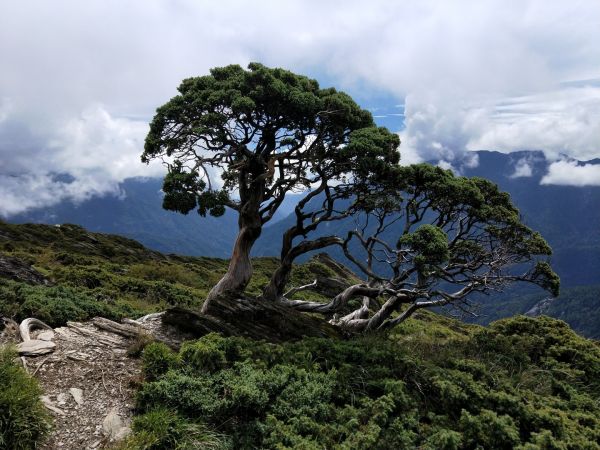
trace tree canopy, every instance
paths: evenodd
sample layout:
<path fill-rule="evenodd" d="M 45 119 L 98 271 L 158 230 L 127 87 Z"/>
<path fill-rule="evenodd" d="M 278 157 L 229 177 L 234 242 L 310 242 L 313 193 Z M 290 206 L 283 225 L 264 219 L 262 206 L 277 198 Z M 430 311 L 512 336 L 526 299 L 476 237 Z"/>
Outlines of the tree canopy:
<path fill-rule="evenodd" d="M 331 88 L 321 89 L 316 81 L 284 70 L 251 63 L 246 70 L 237 65 L 212 69 L 209 75 L 183 80 L 178 95 L 158 109 L 147 136 L 142 160 L 162 159 L 168 170 L 163 184 L 165 208 L 186 214 L 195 209 L 201 215 L 221 216 L 228 207 L 238 214 L 239 231 L 227 273 L 211 291 L 202 310 L 208 314 L 216 299 L 241 297 L 252 275 L 250 252 L 263 227 L 273 217 L 289 192 L 304 192 L 294 210 L 294 224 L 283 233 L 279 266 L 264 288 L 262 300 L 304 311 L 322 312 L 331 316 L 331 323 L 355 330 L 384 329 L 400 322 L 417 309 L 450 304 L 466 308 L 469 294 L 500 289 L 512 281 L 531 281 L 556 295 L 560 282 L 545 259 L 552 251 L 540 235 L 524 225 L 509 196 L 488 180 L 453 176 L 451 172 L 425 164 L 399 167 L 399 136 L 375 125 L 370 113 L 357 105 L 349 95 Z M 299 294 L 313 285 L 293 287 L 294 299 L 285 294 L 294 260 L 304 253 L 336 245 L 367 280 L 344 289 L 330 303 L 317 303 L 300 299 Z M 335 220 L 347 227 L 343 233 L 326 233 L 321 225 Z"/>

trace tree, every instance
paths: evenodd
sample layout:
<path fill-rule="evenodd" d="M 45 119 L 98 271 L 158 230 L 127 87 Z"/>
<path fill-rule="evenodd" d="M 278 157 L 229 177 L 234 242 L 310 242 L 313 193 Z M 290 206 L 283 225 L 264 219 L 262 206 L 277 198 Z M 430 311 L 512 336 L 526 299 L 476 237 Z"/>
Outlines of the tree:
<path fill-rule="evenodd" d="M 253 62 L 246 70 L 236 65 L 212 69 L 210 75 L 183 80 L 179 88 L 179 94 L 157 110 L 146 139 L 142 162 L 158 158 L 164 161 L 168 168 L 163 187 L 165 208 L 186 214 L 196 208 L 200 215 L 221 216 L 227 207 L 238 213 L 239 232 L 233 249 L 228 272 L 210 292 L 203 310 L 208 311 L 213 300 L 224 295 L 241 295 L 252 274 L 250 251 L 265 224 L 271 219 L 289 192 L 315 188 L 297 209 L 298 225 L 284 239 L 282 254 L 282 269 L 267 291 L 276 297 L 291 268 L 291 261 L 300 253 L 325 246 L 326 242 L 322 240 L 292 252 L 294 237 L 314 230 L 320 223 L 333 219 L 335 201 L 348 197 L 354 184 L 363 183 L 385 163 L 397 163 L 399 138 L 383 128 L 376 128 L 370 113 L 362 109 L 346 94 L 332 89 L 320 89 L 317 81 L 280 69 L 272 69 Z M 303 209 L 311 198 L 322 193 L 328 198 L 320 212 L 305 213 Z M 306 219 L 312 219 L 311 225 L 303 225 Z"/>
<path fill-rule="evenodd" d="M 252 320 L 270 315 L 272 327 L 291 310 L 319 312 L 332 316 L 330 323 L 344 329 L 358 331 L 386 328 L 395 325 L 420 308 L 450 304 L 461 307 L 472 292 L 487 292 L 513 281 L 529 281 L 556 293 L 559 281 L 547 262 L 537 259 L 552 252 L 541 236 L 523 225 L 509 197 L 486 179 L 454 177 L 451 172 L 425 165 L 399 167 L 398 136 L 375 126 L 369 112 L 360 108 L 348 95 L 331 88 L 322 90 L 316 81 L 287 71 L 251 63 L 246 70 L 236 65 L 212 69 L 210 75 L 183 80 L 178 95 L 158 109 L 147 136 L 142 161 L 160 158 L 168 167 L 163 186 L 165 208 L 186 214 L 195 208 L 200 215 L 220 216 L 228 208 L 238 213 L 239 229 L 227 273 L 210 292 L 202 310 L 206 316 L 234 318 L 237 313 L 252 311 Z M 368 280 L 345 289 L 327 304 L 287 298 L 285 292 L 294 260 L 303 253 L 336 245 Z M 295 223 L 283 234 L 280 264 L 258 300 L 243 299 L 243 293 L 252 275 L 250 250 L 289 192 L 305 192 L 295 209 Z M 342 236 L 318 233 L 321 223 L 351 220 L 358 225 Z M 293 288 L 296 296 L 313 285 Z"/>

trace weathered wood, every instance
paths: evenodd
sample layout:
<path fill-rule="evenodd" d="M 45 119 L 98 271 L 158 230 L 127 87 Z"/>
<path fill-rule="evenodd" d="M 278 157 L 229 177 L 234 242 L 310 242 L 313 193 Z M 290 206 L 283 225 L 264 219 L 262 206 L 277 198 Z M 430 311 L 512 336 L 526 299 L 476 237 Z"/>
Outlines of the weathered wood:
<path fill-rule="evenodd" d="M 218 332 L 227 336 L 243 336 L 259 340 L 264 340 L 272 342 L 282 342 L 300 339 L 304 337 L 330 337 L 339 338 L 343 337 L 341 330 L 320 319 L 294 310 L 276 303 L 257 299 L 225 298 L 221 297 L 212 301 L 210 313 L 206 314 L 178 307 L 172 308 L 166 311 L 162 319 L 164 323 L 175 326 L 181 329 L 192 333 L 197 336 L 201 336 L 211 332 Z"/>
<path fill-rule="evenodd" d="M 93 337 L 97 341 L 103 343 L 104 345 L 108 345 L 117 346 L 121 344 L 120 340 L 115 338 L 90 331 L 80 326 L 76 323 L 72 322 L 67 322 L 67 327 L 72 330 L 84 336 Z"/>
<path fill-rule="evenodd" d="M 52 342 L 33 339 L 35 340 L 30 340 L 17 344 L 17 350 L 20 356 L 38 356 L 50 353 L 54 351 L 56 347 L 56 344 Z"/>
<path fill-rule="evenodd" d="M 22 321 L 19 327 L 21 337 L 24 342 L 31 340 L 30 334 L 32 329 L 39 328 L 52 331 L 52 328 L 43 322 L 37 319 L 33 318 L 27 318 Z"/>
<path fill-rule="evenodd" d="M 116 334 L 129 338 L 137 337 L 142 332 L 139 328 L 135 326 L 127 324 L 121 324 L 104 318 L 98 317 L 94 317 L 91 322 L 97 327 L 103 330 Z"/>

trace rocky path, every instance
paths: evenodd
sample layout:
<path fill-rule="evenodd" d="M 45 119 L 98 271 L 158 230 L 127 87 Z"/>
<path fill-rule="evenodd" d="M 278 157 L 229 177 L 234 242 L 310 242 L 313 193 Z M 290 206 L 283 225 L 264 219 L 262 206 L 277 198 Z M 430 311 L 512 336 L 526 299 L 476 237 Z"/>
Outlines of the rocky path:
<path fill-rule="evenodd" d="M 99 330 L 91 324 L 73 324 L 68 327 L 54 329 L 56 349 L 52 354 L 27 359 L 30 373 L 34 373 L 46 395 L 42 399 L 54 417 L 54 429 L 49 440 L 40 448 L 48 449 L 82 450 L 104 448 L 109 441 L 125 437 L 130 430 L 128 426 L 133 413 L 135 383 L 140 381 L 140 359 L 127 357 L 127 347 L 131 344 L 128 338 Z"/>
<path fill-rule="evenodd" d="M 27 356 L 23 351 L 21 359 L 29 373 L 38 379 L 44 392 L 42 400 L 54 418 L 54 426 L 49 438 L 40 448 L 44 450 L 62 449 L 67 450 L 91 450 L 109 448 L 111 444 L 127 436 L 133 414 L 135 391 L 142 379 L 140 359 L 128 356 L 127 350 L 140 335 L 148 335 L 177 348 L 183 339 L 189 338 L 162 324 L 160 315 L 155 314 L 136 321 L 128 320 L 126 324 L 119 324 L 98 317 L 87 323 L 68 322 L 67 326 L 51 330 L 45 329 L 23 330 L 25 320 L 21 325 L 21 331 L 15 323 L 0 333 L 0 343 L 26 341 L 18 344 L 18 349 L 38 348 L 37 343 L 50 342 L 56 344 L 49 349 L 39 345 L 41 355 Z"/>

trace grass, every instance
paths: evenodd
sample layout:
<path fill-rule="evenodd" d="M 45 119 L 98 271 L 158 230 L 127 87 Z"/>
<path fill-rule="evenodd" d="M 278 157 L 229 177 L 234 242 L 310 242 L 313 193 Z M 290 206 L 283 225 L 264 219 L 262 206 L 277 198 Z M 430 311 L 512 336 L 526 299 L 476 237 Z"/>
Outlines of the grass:
<path fill-rule="evenodd" d="M 42 441 L 50 429 L 50 418 L 39 398 L 42 392 L 34 378 L 30 377 L 16 362 L 17 354 L 13 349 L 0 347 L 0 449 L 25 450 L 37 448 L 37 444 Z"/>

